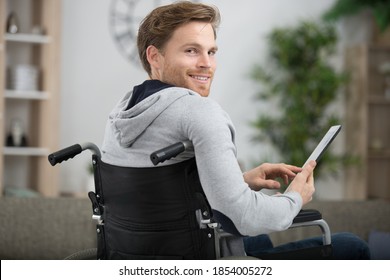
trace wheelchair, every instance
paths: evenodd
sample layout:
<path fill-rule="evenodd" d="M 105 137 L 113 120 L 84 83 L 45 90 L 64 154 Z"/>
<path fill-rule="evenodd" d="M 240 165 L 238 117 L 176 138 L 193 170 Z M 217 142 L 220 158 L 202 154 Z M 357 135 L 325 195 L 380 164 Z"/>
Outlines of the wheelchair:
<path fill-rule="evenodd" d="M 89 191 L 88 196 L 92 205 L 92 218 L 96 221 L 97 247 L 74 253 L 66 259 L 133 259 L 137 260 L 152 259 L 223 259 L 221 249 L 221 241 L 225 238 L 231 237 L 232 233 L 224 231 L 223 226 L 213 219 L 212 210 L 202 189 L 197 171 L 195 158 L 171 165 L 157 166 L 161 162 L 176 156 L 193 145 L 189 142 L 179 142 L 150 154 L 150 158 L 155 167 L 139 168 L 114 166 L 101 161 L 101 151 L 94 143 L 87 142 L 82 144 L 76 144 L 53 153 L 47 157 L 52 166 L 72 158 L 88 149 L 92 154 L 92 164 L 94 173 L 95 191 Z M 260 259 L 328 259 L 332 256 L 331 230 L 320 212 L 314 209 L 304 209 L 296 216 L 290 228 L 312 226 L 317 226 L 321 229 L 323 242 L 321 246 L 285 252 L 262 255 Z M 237 256 L 236 260 L 246 258 Z M 250 259 L 254 257 L 245 256 Z M 230 259 L 235 257 L 226 257 Z"/>

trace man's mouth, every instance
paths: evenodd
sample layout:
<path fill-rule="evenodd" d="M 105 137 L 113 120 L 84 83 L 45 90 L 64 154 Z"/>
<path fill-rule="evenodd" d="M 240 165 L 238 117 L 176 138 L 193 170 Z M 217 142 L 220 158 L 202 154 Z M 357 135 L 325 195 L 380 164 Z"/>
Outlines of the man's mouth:
<path fill-rule="evenodd" d="M 191 77 L 197 80 L 202 81 L 207 81 L 209 78 L 210 77 L 204 76 L 190 75 Z"/>

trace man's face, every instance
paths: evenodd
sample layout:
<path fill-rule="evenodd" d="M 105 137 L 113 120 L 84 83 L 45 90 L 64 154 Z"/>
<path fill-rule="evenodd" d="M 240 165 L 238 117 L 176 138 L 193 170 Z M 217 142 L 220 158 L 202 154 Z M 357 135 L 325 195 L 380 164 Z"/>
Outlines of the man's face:
<path fill-rule="evenodd" d="M 209 95 L 211 85 L 216 67 L 216 62 L 215 55 L 217 48 L 213 30 L 211 24 L 200 22 L 191 22 L 176 29 L 171 38 L 167 43 L 163 51 L 159 54 L 160 58 L 160 62 L 157 71 L 157 77 L 152 77 L 175 86 L 188 88 L 196 92 L 205 97 Z"/>

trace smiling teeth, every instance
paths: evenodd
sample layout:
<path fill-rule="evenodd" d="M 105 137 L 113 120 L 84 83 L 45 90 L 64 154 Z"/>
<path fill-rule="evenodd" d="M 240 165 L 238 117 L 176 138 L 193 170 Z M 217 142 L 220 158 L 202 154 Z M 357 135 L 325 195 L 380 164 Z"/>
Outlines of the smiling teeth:
<path fill-rule="evenodd" d="M 209 78 L 208 77 L 196 76 L 195 76 L 191 76 L 194 78 L 200 80 L 205 81 Z"/>

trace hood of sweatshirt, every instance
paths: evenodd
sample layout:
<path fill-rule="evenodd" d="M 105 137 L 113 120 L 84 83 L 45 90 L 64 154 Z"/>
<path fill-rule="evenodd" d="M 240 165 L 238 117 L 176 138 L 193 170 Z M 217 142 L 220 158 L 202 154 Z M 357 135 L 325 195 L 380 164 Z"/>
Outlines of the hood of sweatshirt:
<path fill-rule="evenodd" d="M 123 98 L 109 115 L 109 122 L 113 134 L 121 147 L 130 147 L 136 140 L 151 124 L 155 119 L 173 103 L 177 100 L 185 96 L 195 94 L 190 90 L 183 91 L 183 88 L 178 88 L 161 82 L 157 80 L 147 80 L 142 84 L 137 86 Z"/>

